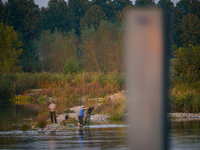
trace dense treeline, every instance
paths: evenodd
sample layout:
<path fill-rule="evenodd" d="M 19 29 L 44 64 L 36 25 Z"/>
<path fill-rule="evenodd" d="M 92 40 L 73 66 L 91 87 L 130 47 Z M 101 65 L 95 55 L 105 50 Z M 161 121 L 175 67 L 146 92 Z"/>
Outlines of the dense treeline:
<path fill-rule="evenodd" d="M 101 96 L 112 93 L 124 88 L 122 85 L 125 79 L 123 73 L 123 33 L 124 29 L 123 18 L 126 11 L 133 8 L 155 7 L 161 8 L 168 12 L 169 16 L 169 40 L 173 68 L 170 73 L 170 89 L 169 91 L 171 111 L 180 112 L 200 112 L 200 20 L 200 0 L 181 0 L 175 5 L 169 0 L 159 0 L 157 4 L 152 0 L 136 0 L 134 5 L 130 0 L 68 0 L 68 4 L 63 0 L 50 0 L 47 7 L 40 8 L 34 2 L 34 0 L 9 0 L 5 3 L 0 0 L 0 96 L 0 102 L 9 102 L 9 100 L 15 98 L 17 94 L 23 94 L 25 90 L 33 88 L 49 88 L 46 95 L 71 100 L 80 98 L 80 95 L 89 95 L 89 97 Z M 91 77 L 91 73 L 84 73 L 84 71 L 89 72 L 98 72 L 100 73 Z M 80 74 L 72 74 L 72 73 L 83 72 Z"/>
<path fill-rule="evenodd" d="M 169 30 L 170 34 L 170 47 L 175 45 L 178 47 L 187 47 L 190 43 L 194 46 L 199 46 L 200 40 L 200 4 L 199 0 L 181 0 L 175 5 L 169 0 L 160 0 L 156 5 L 154 0 L 136 0 L 134 5 L 131 0 L 68 0 L 68 3 L 63 0 L 50 0 L 47 7 L 39 8 L 34 2 L 34 0 L 9 0 L 4 3 L 0 0 L 0 18 L 1 22 L 0 31 L 1 40 L 3 47 L 1 45 L 1 53 L 6 53 L 7 57 L 1 58 L 1 68 L 0 72 L 17 72 L 21 67 L 21 71 L 28 72 L 38 72 L 42 71 L 59 72 L 68 72 L 65 70 L 69 70 L 70 65 L 75 63 L 77 68 L 72 68 L 76 70 L 99 71 L 104 72 L 115 71 L 120 72 L 122 71 L 123 35 L 123 16 L 127 9 L 138 7 L 161 7 L 169 13 L 170 22 L 170 26 Z M 17 32 L 17 39 L 8 39 L 11 34 L 4 34 L 9 32 Z M 9 46 L 14 48 L 9 51 Z M 15 59 L 10 63 L 11 58 Z M 9 31 L 12 27 L 13 31 Z M 14 62 L 16 66 L 12 66 Z M 16 42 L 20 43 L 17 46 Z"/>

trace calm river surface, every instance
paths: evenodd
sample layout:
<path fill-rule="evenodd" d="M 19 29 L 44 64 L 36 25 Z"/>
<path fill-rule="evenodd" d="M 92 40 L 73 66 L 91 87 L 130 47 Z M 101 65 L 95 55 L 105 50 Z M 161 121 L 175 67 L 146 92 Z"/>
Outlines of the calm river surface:
<path fill-rule="evenodd" d="M 89 128 L 84 128 L 81 130 L 77 128 L 72 128 L 64 130 L 57 131 L 23 131 L 25 132 L 14 130 L 16 131 L 6 131 L 8 132 L 0 131 L 0 149 L 73 149 L 93 149 L 98 150 L 102 149 L 117 150 L 124 150 L 128 149 L 126 140 L 128 127 L 126 125 L 108 124 L 110 125 L 105 125 L 97 126 L 99 125 L 94 125 Z M 172 122 L 171 127 L 169 131 L 169 145 L 170 149 L 175 150 L 200 150 L 200 121 L 183 121 L 181 122 Z"/>
<path fill-rule="evenodd" d="M 63 130 L 49 131 L 51 130 L 43 131 L 20 131 L 10 127 L 11 124 L 19 123 L 22 118 L 28 118 L 31 116 L 37 116 L 38 112 L 35 110 L 29 110 L 28 113 L 22 109 L 4 110 L 0 109 L 0 149 L 63 149 L 73 149 L 71 150 L 80 149 L 90 149 L 99 150 L 103 149 L 116 150 L 124 150 L 128 149 L 126 136 L 127 137 L 128 130 L 128 126 L 120 124 L 94 125 L 90 126 L 90 128 L 84 128 L 81 130 L 75 127 Z M 169 126 L 169 148 L 172 150 L 200 150 L 200 120 L 194 121 L 172 121 Z"/>

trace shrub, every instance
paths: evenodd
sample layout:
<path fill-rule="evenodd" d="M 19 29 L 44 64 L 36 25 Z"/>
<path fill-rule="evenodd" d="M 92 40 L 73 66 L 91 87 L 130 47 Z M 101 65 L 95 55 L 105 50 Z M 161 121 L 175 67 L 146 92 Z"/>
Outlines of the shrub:
<path fill-rule="evenodd" d="M 192 78 L 196 77 L 198 80 L 200 76 L 200 46 L 198 47 L 199 46 L 194 47 L 193 45 L 189 45 L 187 48 L 181 47 L 177 48 L 176 46 L 175 49 L 174 54 L 175 58 L 173 62 L 174 68 L 178 76 L 185 75 L 192 75 L 191 79 Z"/>
<path fill-rule="evenodd" d="M 9 81 L 11 80 L 5 78 L 5 76 L 1 75 L 0 78 L 0 103 L 5 103 L 3 104 L 9 103 L 9 99 L 10 99 L 14 96 L 15 92 L 15 88 L 12 82 L 13 81 Z"/>
<path fill-rule="evenodd" d="M 38 117 L 37 124 L 40 128 L 42 128 L 46 127 L 47 122 L 46 124 L 46 118 L 44 117 L 40 117 L 39 119 Z"/>
<path fill-rule="evenodd" d="M 68 74 L 77 73 L 79 70 L 79 66 L 76 60 L 74 59 L 68 59 L 65 64 L 64 73 L 64 74 Z"/>
<path fill-rule="evenodd" d="M 198 88 L 192 87 L 197 85 L 194 84 L 178 83 L 172 88 L 170 95 L 169 106 L 172 112 L 177 112 L 194 113 L 198 113 L 200 110 L 200 95 L 198 91 Z"/>
<path fill-rule="evenodd" d="M 20 125 L 20 129 L 21 131 L 25 131 L 29 130 L 29 125 L 28 125 L 24 123 L 25 124 Z"/>

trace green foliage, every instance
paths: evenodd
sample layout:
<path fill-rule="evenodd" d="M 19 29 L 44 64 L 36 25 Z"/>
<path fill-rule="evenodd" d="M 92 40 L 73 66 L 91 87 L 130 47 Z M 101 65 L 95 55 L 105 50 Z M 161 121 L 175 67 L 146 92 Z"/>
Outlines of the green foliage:
<path fill-rule="evenodd" d="M 54 32 L 55 28 L 59 29 L 64 32 L 67 32 L 71 30 L 71 27 L 68 25 L 70 24 L 69 9 L 67 3 L 63 0 L 50 0 L 48 4 L 48 8 L 41 12 L 43 17 L 42 18 L 41 25 L 43 30 L 49 30 L 49 28 L 51 32 Z"/>
<path fill-rule="evenodd" d="M 29 73 L 4 74 L 0 74 L 0 89 L 0 94 L 1 102 L 9 103 L 10 99 L 15 105 L 19 99 L 18 104 L 27 105 L 32 104 L 33 100 L 30 96 L 26 96 L 25 91 L 32 89 L 43 89 L 46 94 L 42 94 L 48 96 L 57 97 L 60 102 L 62 108 L 61 111 L 67 106 L 72 106 L 75 104 L 79 105 L 81 101 L 79 96 L 84 96 L 93 98 L 94 97 L 98 97 L 117 92 L 122 89 L 123 89 L 125 77 L 123 74 L 117 73 L 104 74 L 102 73 L 88 73 L 84 72 L 75 74 L 56 74 L 48 73 L 42 72 L 44 73 L 37 73 L 33 74 Z M 40 102 L 45 104 L 44 96 L 41 96 L 39 100 Z M 16 94 L 22 94 L 18 97 L 15 97 Z"/>
<path fill-rule="evenodd" d="M 38 28 L 40 17 L 39 13 L 39 9 L 38 5 L 35 5 L 34 0 L 9 0 L 9 1 L 5 3 L 6 10 L 7 14 L 6 15 L 5 20 L 10 26 L 14 26 L 14 29 L 19 32 L 23 34 L 24 39 L 32 39 L 37 37 L 39 32 Z"/>
<path fill-rule="evenodd" d="M 77 73 L 79 70 L 79 66 L 76 60 L 74 59 L 68 59 L 66 62 L 64 72 L 64 74 L 68 74 Z"/>
<path fill-rule="evenodd" d="M 43 128 L 46 127 L 47 121 L 46 123 L 46 118 L 44 117 L 39 117 L 37 120 L 37 125 L 39 128 Z"/>
<path fill-rule="evenodd" d="M 86 26 L 90 28 L 93 27 L 96 29 L 97 29 L 101 21 L 107 19 L 105 18 L 105 14 L 102 10 L 101 7 L 97 6 L 99 5 L 95 5 L 93 6 L 89 9 L 86 11 L 85 16 L 81 19 L 80 24 L 82 28 Z"/>
<path fill-rule="evenodd" d="M 199 79 L 200 75 L 200 47 L 195 47 L 191 45 L 188 46 L 190 47 L 185 48 L 181 47 L 179 48 L 175 48 L 174 54 L 175 58 L 173 64 L 174 62 L 174 69 L 178 75 L 178 76 L 185 75 L 192 75 L 192 77 L 196 76 L 196 79 Z"/>
<path fill-rule="evenodd" d="M 4 73 L 15 72 L 20 70 L 20 67 L 16 65 L 19 63 L 19 59 L 18 59 L 20 55 L 23 50 L 21 47 L 22 45 L 22 43 L 18 38 L 17 32 L 12 27 L 5 25 L 1 20 L 0 27 L 0 46 L 0 73 Z"/>
<path fill-rule="evenodd" d="M 31 104 L 32 102 L 32 98 L 30 96 L 26 95 L 18 95 L 20 96 L 16 96 L 10 101 L 14 102 L 15 105 L 20 105 L 27 106 Z"/>
<path fill-rule="evenodd" d="M 108 72 L 116 71 L 118 72 L 122 71 L 123 45 L 123 32 L 122 28 L 119 24 L 115 24 L 104 21 L 102 21 L 98 29 L 96 30 L 93 28 L 90 29 L 86 28 L 86 29 L 82 31 L 81 38 L 82 43 L 81 47 L 83 52 L 82 55 L 82 61 L 81 63 L 83 67 L 86 71 L 103 72 L 107 73 Z"/>
<path fill-rule="evenodd" d="M 4 19 L 5 15 L 5 7 L 2 1 L 0 0 L 0 21 Z"/>
<path fill-rule="evenodd" d="M 13 84 L 12 80 L 10 80 L 6 78 L 1 75 L 0 76 L 0 104 L 9 103 L 9 99 L 11 99 L 15 94 L 15 88 Z"/>
<path fill-rule="evenodd" d="M 67 33 L 62 33 L 60 32 L 56 29 L 52 34 L 49 29 L 48 31 L 43 31 L 38 41 L 39 48 L 40 47 L 42 47 L 42 50 L 38 52 L 43 62 L 45 71 L 56 72 L 64 72 L 64 67 L 66 62 L 69 58 L 73 58 L 76 59 L 77 57 L 77 46 L 78 48 L 77 41 L 77 36 L 75 35 L 75 31 L 71 31 L 66 34 Z"/>
<path fill-rule="evenodd" d="M 188 44 L 194 45 L 195 46 L 199 46 L 200 40 L 200 19 L 196 16 L 198 15 L 189 14 L 185 16 L 184 16 L 181 22 L 180 21 L 180 26 L 179 26 L 182 32 L 182 34 L 180 34 L 181 44 L 182 42 L 184 47 L 188 46 Z"/>
<path fill-rule="evenodd" d="M 127 99 L 125 99 L 125 96 L 123 96 L 114 100 L 107 98 L 105 98 L 102 102 L 102 104 L 99 109 L 98 107 L 97 109 L 95 108 L 94 112 L 99 111 L 100 113 L 102 112 L 104 114 L 108 114 L 112 117 L 110 118 L 113 122 L 114 121 L 122 120 L 127 107 Z"/>
<path fill-rule="evenodd" d="M 118 10 L 122 11 L 124 7 L 126 7 L 128 5 L 132 5 L 132 1 L 128 0 L 113 0 L 112 2 L 116 7 L 117 11 L 120 11 Z"/>
<path fill-rule="evenodd" d="M 170 93 L 170 102 L 169 100 L 170 110 L 173 112 L 177 112 L 194 113 L 199 113 L 200 111 L 200 93 L 199 95 L 200 87 L 196 88 L 196 86 L 200 86 L 199 82 L 191 84 L 185 83 L 176 83 L 171 92 Z"/>
<path fill-rule="evenodd" d="M 187 46 L 189 44 L 198 45 L 199 37 L 199 25 L 200 11 L 199 13 L 200 6 L 200 2 L 197 0 L 181 0 L 176 4 L 175 15 L 175 44 L 179 47 L 183 46 Z"/>
<path fill-rule="evenodd" d="M 88 0 L 68 0 L 68 3 L 70 15 L 70 25 L 71 29 L 74 29 L 75 30 L 77 35 L 79 35 L 80 34 L 78 29 L 80 28 L 80 24 L 81 16 L 82 18 L 85 14 L 85 13 L 89 8 L 90 4 Z"/>
<path fill-rule="evenodd" d="M 25 131 L 29 130 L 29 125 L 28 125 L 24 123 L 25 124 L 20 125 L 20 129 L 21 131 Z"/>
<path fill-rule="evenodd" d="M 135 6 L 138 7 L 145 7 L 154 6 L 155 4 L 154 0 L 136 0 L 135 2 Z"/>
<path fill-rule="evenodd" d="M 176 7 L 179 11 L 180 15 L 180 19 L 181 19 L 186 15 L 190 13 L 190 14 L 199 15 L 200 15 L 199 10 L 200 6 L 200 2 L 197 0 L 180 0 L 176 5 Z"/>

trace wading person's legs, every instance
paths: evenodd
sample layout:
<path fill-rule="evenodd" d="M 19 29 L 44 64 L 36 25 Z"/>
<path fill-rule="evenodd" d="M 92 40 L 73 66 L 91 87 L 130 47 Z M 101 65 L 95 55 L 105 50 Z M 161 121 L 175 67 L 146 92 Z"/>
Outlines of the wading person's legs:
<path fill-rule="evenodd" d="M 56 113 L 54 111 L 54 120 L 56 124 L 57 122 L 56 117 Z"/>
<path fill-rule="evenodd" d="M 90 115 L 86 115 L 86 126 L 89 126 L 90 124 Z"/>
<path fill-rule="evenodd" d="M 53 122 L 53 112 L 50 112 L 50 117 L 52 124 Z"/>
<path fill-rule="evenodd" d="M 81 126 L 83 125 L 82 121 L 82 117 L 80 116 L 78 116 L 79 121 Z"/>

